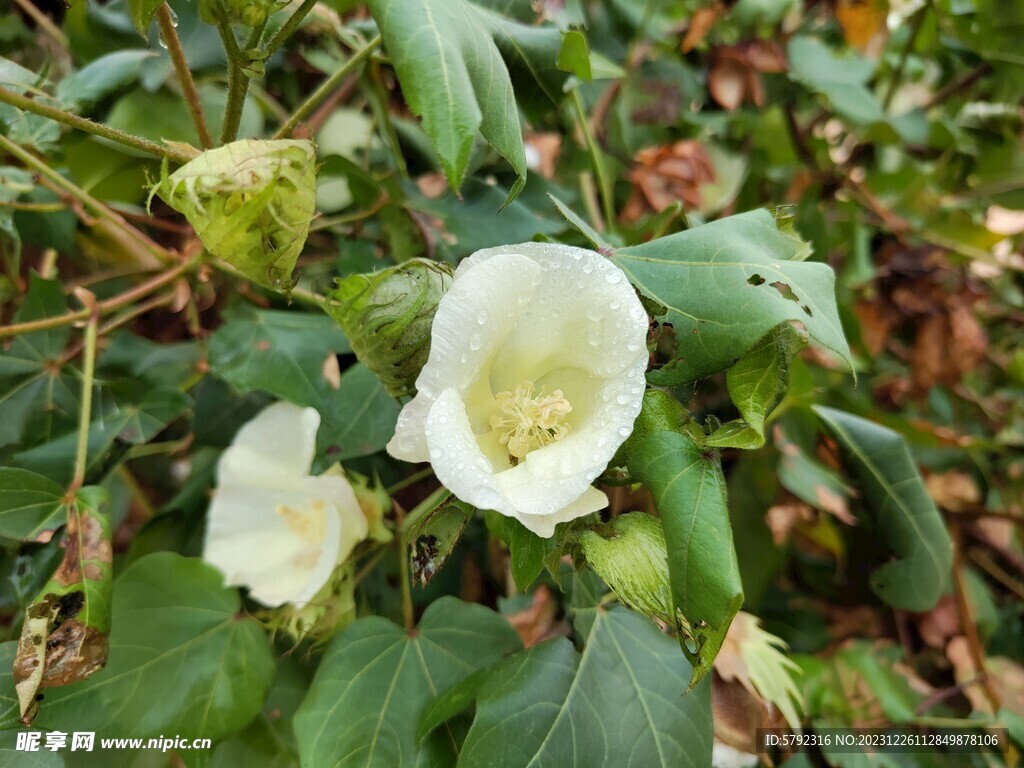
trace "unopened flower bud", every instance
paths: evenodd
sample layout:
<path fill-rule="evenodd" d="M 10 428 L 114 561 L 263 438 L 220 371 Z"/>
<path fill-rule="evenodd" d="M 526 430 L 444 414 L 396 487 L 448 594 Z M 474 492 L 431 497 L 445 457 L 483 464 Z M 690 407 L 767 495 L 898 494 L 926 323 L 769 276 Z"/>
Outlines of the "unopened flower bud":
<path fill-rule="evenodd" d="M 665 536 L 660 519 L 641 512 L 632 512 L 616 517 L 611 525 L 611 536 L 607 538 L 592 530 L 584 532 L 579 541 L 588 562 L 622 602 L 638 612 L 671 623 L 673 612 Z"/>
<path fill-rule="evenodd" d="M 424 259 L 416 259 L 376 273 L 351 275 L 339 281 L 328 310 L 345 332 L 357 357 L 379 377 L 389 394 L 396 397 L 415 394 L 415 381 L 429 354 L 432 322 L 439 302 L 452 280 L 452 271 L 447 265 Z"/>
<path fill-rule="evenodd" d="M 304 245 L 315 209 L 316 168 L 313 144 L 304 140 L 242 140 L 204 152 L 161 181 L 155 189 L 170 206 L 185 216 L 208 251 L 233 266 L 254 282 L 279 291 L 286 291 L 292 286 L 291 275 L 298 256 Z"/>

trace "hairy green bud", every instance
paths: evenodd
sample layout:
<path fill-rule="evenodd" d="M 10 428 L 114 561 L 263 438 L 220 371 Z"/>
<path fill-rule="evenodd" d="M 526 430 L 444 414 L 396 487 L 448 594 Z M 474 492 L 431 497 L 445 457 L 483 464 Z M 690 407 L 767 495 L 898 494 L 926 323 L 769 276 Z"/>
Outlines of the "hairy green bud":
<path fill-rule="evenodd" d="M 580 544 L 588 562 L 622 602 L 636 611 L 669 623 L 674 623 L 666 544 L 661 521 L 652 516 L 638 511 L 617 516 L 611 524 L 611 536 L 607 538 L 592 530 L 585 531 L 580 538 Z"/>
<path fill-rule="evenodd" d="M 304 140 L 242 140 L 204 152 L 169 176 L 165 174 L 154 190 L 175 210 L 185 215 L 208 251 L 233 266 L 254 282 L 279 291 L 287 291 L 292 285 L 291 276 L 298 256 L 304 245 L 315 210 L 316 168 L 313 144 Z"/>
<path fill-rule="evenodd" d="M 452 281 L 452 271 L 447 265 L 425 259 L 415 259 L 398 266 L 374 273 L 353 275 L 340 280 L 327 309 L 345 332 L 357 357 L 379 377 L 390 395 L 396 397 L 415 394 L 415 381 L 429 354 L 431 327 L 438 303 Z"/>

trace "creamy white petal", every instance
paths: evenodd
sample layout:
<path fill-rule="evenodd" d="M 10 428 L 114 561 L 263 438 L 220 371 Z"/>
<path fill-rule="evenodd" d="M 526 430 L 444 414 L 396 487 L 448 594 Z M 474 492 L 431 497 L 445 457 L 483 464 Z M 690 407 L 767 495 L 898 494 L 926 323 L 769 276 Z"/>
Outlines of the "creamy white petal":
<path fill-rule="evenodd" d="M 341 562 L 347 559 L 357 544 L 369 535 L 369 525 L 351 485 L 345 478 L 333 474 L 302 478 L 301 484 L 302 491 L 311 497 L 325 499 L 333 505 L 339 516 L 341 528 L 339 548 L 336 561 Z"/>
<path fill-rule="evenodd" d="M 591 486 L 630 432 L 641 407 L 646 363 L 647 316 L 632 286 L 616 266 L 596 252 L 554 244 L 528 243 L 480 251 L 462 262 L 433 322 L 431 354 L 417 382 L 418 396 L 406 406 L 388 450 L 396 457 L 416 461 L 430 461 L 440 481 L 463 501 L 529 522 L 530 529 L 550 537 L 556 524 L 603 508 L 606 497 Z M 513 467 L 488 420 L 497 410 L 496 394 L 515 391 L 525 384 L 546 396 L 557 396 L 572 406 L 563 418 L 569 433 L 531 451 Z"/>
<path fill-rule="evenodd" d="M 248 482 L 271 487 L 290 479 L 308 475 L 315 452 L 316 436 L 320 423 L 319 413 L 314 408 L 303 408 L 284 402 L 278 402 L 267 407 L 240 429 L 229 448 L 224 451 L 218 465 L 218 482 L 222 484 L 236 482 Z"/>
<path fill-rule="evenodd" d="M 541 279 L 541 270 L 535 262 L 523 256 L 508 254 L 490 260 L 473 270 L 470 256 L 457 271 L 458 278 L 440 302 L 432 324 L 430 354 L 416 382 L 417 396 L 403 408 L 394 436 L 387 446 L 388 453 L 397 458 L 410 461 L 423 461 L 427 459 L 424 435 L 425 419 L 434 401 L 446 388 L 454 388 L 461 394 L 480 379 L 481 372 L 488 367 L 496 349 L 515 328 L 520 316 Z"/>
<path fill-rule="evenodd" d="M 465 407 L 457 391 L 453 389 L 445 389 L 434 403 L 428 415 L 425 426 L 425 433 L 431 463 L 440 482 L 460 499 L 482 509 L 492 509 L 508 516 L 516 514 L 514 508 L 504 499 L 497 486 L 491 464 L 484 455 L 472 430 Z"/>
<path fill-rule="evenodd" d="M 210 504 L 203 558 L 225 572 L 227 584 L 248 587 L 253 598 L 267 606 L 277 606 L 288 602 L 302 608 L 328 580 L 338 562 L 342 541 L 342 519 L 337 506 L 329 499 L 343 494 L 321 484 L 311 487 L 306 482 L 320 478 L 300 478 L 289 488 L 267 488 L 249 484 L 229 483 L 218 488 Z M 322 478 L 336 480 L 345 483 L 342 478 Z"/>
<path fill-rule="evenodd" d="M 582 495 L 573 502 L 555 513 L 547 515 L 537 515 L 519 514 L 515 516 L 525 527 L 537 535 L 547 539 L 553 536 L 557 524 L 564 523 L 603 509 L 608 505 L 608 498 L 603 492 L 589 485 Z"/>

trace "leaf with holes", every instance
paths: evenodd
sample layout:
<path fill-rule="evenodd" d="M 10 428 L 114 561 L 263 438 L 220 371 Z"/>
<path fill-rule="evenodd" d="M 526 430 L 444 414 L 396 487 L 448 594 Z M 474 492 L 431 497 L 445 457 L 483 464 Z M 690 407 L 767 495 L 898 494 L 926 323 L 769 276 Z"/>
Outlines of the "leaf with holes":
<path fill-rule="evenodd" d="M 142 738 L 174 733 L 192 738 L 207 737 L 216 740 L 242 727 L 258 714 L 274 677 L 274 660 L 265 631 L 257 622 L 243 613 L 237 590 L 223 587 L 223 576 L 212 566 L 167 551 L 145 556 L 128 566 L 116 581 L 111 612 L 110 660 L 106 667 L 86 681 L 48 691 L 35 725 L 42 729 L 97 732 L 97 737 L 129 733 Z M 5 714 L 0 728 L 10 725 Z"/>
<path fill-rule="evenodd" d="M 806 244 L 778 230 L 769 212 L 761 210 L 733 216 L 663 238 L 615 251 L 611 257 L 643 295 L 666 308 L 658 319 L 671 324 L 679 344 L 677 359 L 647 376 L 653 384 L 672 385 L 699 379 L 728 368 L 781 322 L 795 320 L 803 324 L 811 339 L 835 354 L 852 369 L 851 354 L 840 323 L 836 304 L 833 271 L 825 264 L 793 260 L 806 254 Z"/>
<path fill-rule="evenodd" d="M 526 768 L 530 766 L 590 767 L 647 766 L 661 768 L 703 768 L 711 763 L 712 734 L 708 683 L 683 696 L 690 673 L 677 645 L 647 620 L 617 605 L 610 610 L 597 608 L 582 655 L 564 638 L 555 639 L 517 654 L 451 690 L 431 704 L 421 730 L 425 731 L 455 715 L 476 700 L 476 715 L 460 754 L 458 768 Z"/>
<path fill-rule="evenodd" d="M 828 431 L 842 446 L 846 467 L 856 480 L 867 508 L 884 541 L 897 558 L 876 569 L 871 576 L 871 585 L 878 596 L 888 604 L 900 609 L 921 612 L 931 610 L 943 594 L 949 591 L 952 562 L 952 543 L 937 509 L 927 491 L 903 437 L 891 429 L 845 412 L 822 406 L 814 406 L 814 410 L 823 421 Z"/>
<path fill-rule="evenodd" d="M 518 635 L 503 617 L 483 607 L 445 597 L 429 605 L 415 632 L 408 632 L 382 617 L 364 618 L 350 625 L 334 638 L 321 663 L 307 695 L 295 716 L 294 725 L 303 765 L 370 768 L 406 768 L 410 766 L 454 764 L 461 740 L 458 728 L 441 727 L 425 743 L 417 744 L 414 736 L 423 709 L 431 699 L 469 675 L 521 647 Z"/>

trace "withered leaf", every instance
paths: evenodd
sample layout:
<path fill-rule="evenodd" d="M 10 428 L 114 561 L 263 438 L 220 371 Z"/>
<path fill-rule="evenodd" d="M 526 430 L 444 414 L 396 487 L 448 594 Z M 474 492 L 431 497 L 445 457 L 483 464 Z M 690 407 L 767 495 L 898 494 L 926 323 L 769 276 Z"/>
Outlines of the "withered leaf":
<path fill-rule="evenodd" d="M 32 604 L 28 606 L 14 664 L 14 677 L 23 723 L 30 724 L 38 709 L 38 691 L 42 688 L 67 685 L 85 679 L 103 667 L 107 661 L 112 569 L 112 548 L 109 522 L 100 508 L 107 500 L 107 491 L 98 487 L 87 487 L 80 490 L 67 508 L 64 559 Z"/>

